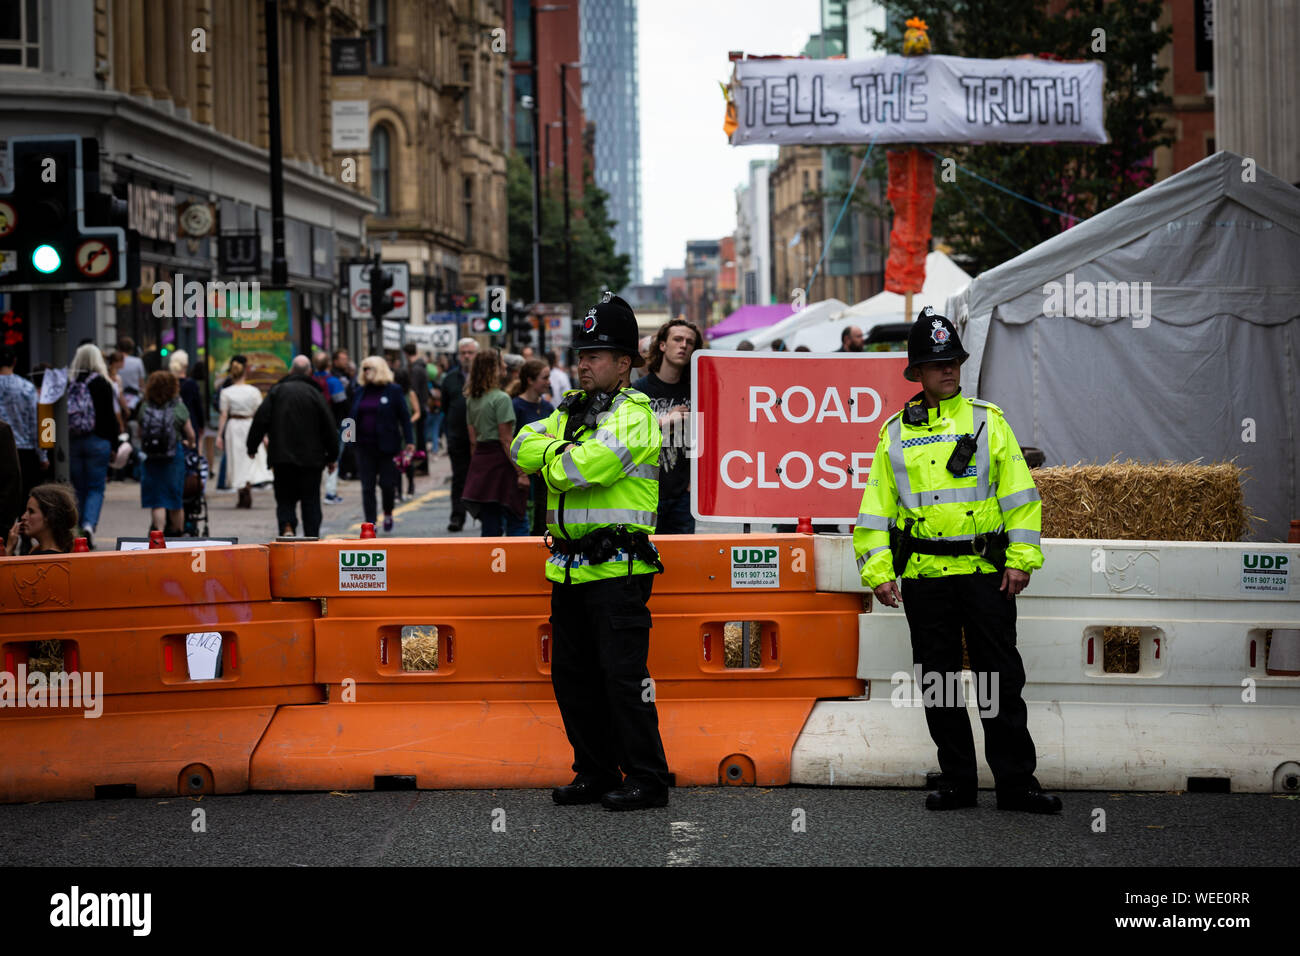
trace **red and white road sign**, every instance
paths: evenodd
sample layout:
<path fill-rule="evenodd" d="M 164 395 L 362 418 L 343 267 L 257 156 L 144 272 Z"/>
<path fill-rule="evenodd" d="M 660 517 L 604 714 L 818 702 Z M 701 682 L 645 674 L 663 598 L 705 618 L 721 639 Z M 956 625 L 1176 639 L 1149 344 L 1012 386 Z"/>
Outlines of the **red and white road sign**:
<path fill-rule="evenodd" d="M 111 249 L 104 241 L 97 239 L 91 239 L 82 242 L 77 249 L 75 259 L 78 270 L 84 275 L 90 278 L 97 278 L 106 274 L 113 262 L 113 255 Z"/>
<path fill-rule="evenodd" d="M 694 411 L 694 436 L 691 478 L 692 511 L 697 519 L 751 522 L 792 522 L 800 517 L 844 523 L 855 522 L 882 424 L 920 389 L 902 376 L 907 364 L 906 353 L 814 354 L 698 351 L 692 356 L 692 407 Z"/>
<path fill-rule="evenodd" d="M 400 291 L 393 291 L 389 294 L 392 302 L 394 313 L 405 309 L 407 301 L 406 293 Z"/>

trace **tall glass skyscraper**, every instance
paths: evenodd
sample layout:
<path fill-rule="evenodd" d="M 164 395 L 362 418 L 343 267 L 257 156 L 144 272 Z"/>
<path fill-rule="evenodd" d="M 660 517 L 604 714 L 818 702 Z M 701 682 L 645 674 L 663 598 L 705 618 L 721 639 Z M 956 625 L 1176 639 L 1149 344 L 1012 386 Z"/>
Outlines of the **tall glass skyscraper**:
<path fill-rule="evenodd" d="M 616 220 L 615 239 L 617 252 L 630 256 L 630 284 L 642 282 L 641 201 L 637 0 L 581 0 L 581 39 L 584 113 L 595 125 L 595 183 L 609 194 L 610 217 Z"/>

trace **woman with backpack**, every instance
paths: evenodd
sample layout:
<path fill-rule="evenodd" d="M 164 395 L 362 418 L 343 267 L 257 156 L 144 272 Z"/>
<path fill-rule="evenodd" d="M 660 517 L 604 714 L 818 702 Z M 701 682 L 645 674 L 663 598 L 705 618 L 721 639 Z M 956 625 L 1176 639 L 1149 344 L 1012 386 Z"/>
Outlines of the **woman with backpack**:
<path fill-rule="evenodd" d="M 236 508 L 252 508 L 251 485 L 273 481 L 273 476 L 268 466 L 265 447 L 260 445 L 254 458 L 247 455 L 246 444 L 253 416 L 264 398 L 258 388 L 246 383 L 247 366 L 238 356 L 231 360 L 229 368 L 232 383 L 221 389 L 219 398 L 220 416 L 217 428 L 216 448 L 224 452 L 225 468 L 228 486 L 240 490 Z"/>
<path fill-rule="evenodd" d="M 179 399 L 179 382 L 170 372 L 158 370 L 150 374 L 146 382 L 144 398 L 137 407 L 140 429 L 140 441 L 145 458 L 141 478 L 141 506 L 151 510 L 150 530 L 163 530 L 168 534 L 179 535 L 183 530 L 183 494 L 185 474 L 185 457 L 182 444 L 194 447 L 195 436 L 187 408 Z"/>
<path fill-rule="evenodd" d="M 103 504 L 110 457 L 124 432 L 107 367 L 97 346 L 87 343 L 78 348 L 69 369 L 67 399 L 68 422 L 70 435 L 70 476 L 76 495 L 77 512 L 81 517 L 83 535 L 93 549 L 93 537 Z"/>

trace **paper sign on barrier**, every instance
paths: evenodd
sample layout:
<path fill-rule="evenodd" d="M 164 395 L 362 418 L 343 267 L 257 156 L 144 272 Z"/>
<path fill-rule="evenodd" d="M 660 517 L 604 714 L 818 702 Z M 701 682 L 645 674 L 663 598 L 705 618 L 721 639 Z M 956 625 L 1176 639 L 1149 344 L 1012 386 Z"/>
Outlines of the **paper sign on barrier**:
<path fill-rule="evenodd" d="M 186 650 L 188 673 L 191 680 L 211 680 L 220 676 L 222 637 L 219 632 L 195 632 L 187 635 Z"/>

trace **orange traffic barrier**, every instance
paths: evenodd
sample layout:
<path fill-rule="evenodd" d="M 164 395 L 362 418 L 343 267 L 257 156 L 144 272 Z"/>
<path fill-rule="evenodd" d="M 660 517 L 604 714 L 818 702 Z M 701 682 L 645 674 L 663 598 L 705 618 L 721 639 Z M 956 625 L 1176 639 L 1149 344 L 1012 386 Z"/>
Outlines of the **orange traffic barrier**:
<path fill-rule="evenodd" d="M 268 555 L 265 546 L 235 546 L 189 550 L 165 549 L 6 559 L 0 568 L 0 801 L 90 798 L 100 791 L 145 795 L 202 792 L 232 793 L 247 790 L 249 757 L 278 706 L 323 700 L 323 690 L 314 680 L 313 622 L 320 612 L 317 603 L 274 601 L 270 593 Z"/>
<path fill-rule="evenodd" d="M 572 757 L 550 684 L 549 586 L 541 571 L 547 552 L 535 538 L 478 540 L 288 543 L 270 545 L 271 590 L 278 599 L 321 598 L 324 613 L 316 622 L 316 679 L 328 689 L 326 706 L 281 707 L 253 757 L 249 778 L 254 789 L 368 789 L 397 777 L 423 788 L 529 787 L 568 782 Z M 861 696 L 865 684 L 856 678 L 858 597 L 815 592 L 812 537 L 791 535 L 666 537 L 656 540 L 668 571 L 655 581 L 649 667 L 670 769 L 678 784 L 789 783 L 789 757 L 796 737 L 817 698 Z M 759 620 L 760 665 L 728 669 L 722 649 L 725 624 Z M 404 661 L 404 644 L 429 641 L 432 632 L 437 663 L 412 671 Z M 754 574 L 769 575 L 779 587 L 752 588 Z M 743 552 L 739 576 L 733 548 Z"/>

